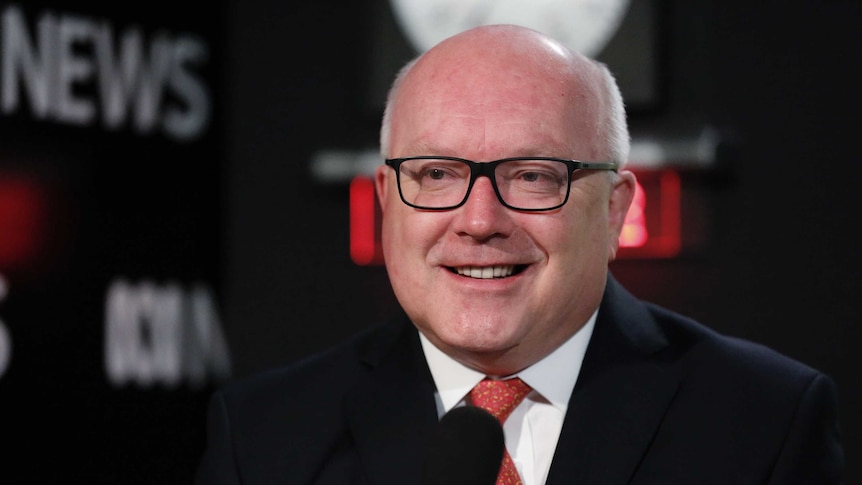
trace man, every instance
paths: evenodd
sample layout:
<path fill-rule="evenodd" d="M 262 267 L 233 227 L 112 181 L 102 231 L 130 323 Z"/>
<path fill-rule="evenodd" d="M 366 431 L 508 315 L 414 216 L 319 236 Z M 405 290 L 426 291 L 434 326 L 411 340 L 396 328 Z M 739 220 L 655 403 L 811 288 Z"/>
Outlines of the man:
<path fill-rule="evenodd" d="M 383 214 L 383 242 L 387 269 L 395 293 L 406 315 L 301 363 L 238 383 L 215 395 L 210 408 L 209 443 L 198 476 L 200 483 L 338 483 L 393 484 L 418 483 L 430 438 L 439 418 L 455 407 L 480 404 L 482 386 L 514 382 L 519 386 L 511 415 L 501 417 L 506 438 L 502 469 L 524 484 L 709 483 L 840 483 L 844 458 L 837 431 L 835 388 L 829 377 L 763 347 L 721 336 L 686 318 L 634 298 L 607 274 L 636 182 L 632 173 L 623 169 L 629 142 L 622 102 L 614 80 L 605 67 L 569 50 L 538 32 L 514 26 L 488 26 L 458 34 L 430 50 L 400 73 L 387 102 L 380 142 L 386 162 L 375 174 Z"/>

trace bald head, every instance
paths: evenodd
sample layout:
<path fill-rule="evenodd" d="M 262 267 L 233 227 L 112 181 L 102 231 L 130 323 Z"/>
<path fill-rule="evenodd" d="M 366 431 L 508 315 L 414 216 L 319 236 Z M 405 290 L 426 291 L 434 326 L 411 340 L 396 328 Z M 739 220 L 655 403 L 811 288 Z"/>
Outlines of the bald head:
<path fill-rule="evenodd" d="M 403 159 L 377 168 L 375 186 L 382 209 L 381 238 L 386 265 L 395 295 L 413 323 L 437 348 L 467 366 L 492 375 L 509 375 L 538 361 L 573 335 L 597 309 L 605 287 L 608 261 L 614 258 L 625 215 L 634 192 L 635 179 L 631 171 L 582 170 L 575 178 L 561 172 L 560 164 L 572 159 L 587 162 L 624 162 L 628 143 L 622 105 L 612 78 L 605 68 L 536 31 L 514 26 L 488 26 L 467 31 L 438 44 L 402 71 L 389 98 L 381 138 L 385 158 L 414 158 L 405 167 Z M 409 188 L 430 198 L 467 190 L 461 206 L 443 210 L 419 209 L 404 200 L 404 180 Z M 503 192 L 536 198 L 563 190 L 567 193 L 563 205 L 544 211 L 527 211 L 505 205 Z M 511 158 L 519 158 L 525 164 L 497 172 Z"/>
<path fill-rule="evenodd" d="M 446 39 L 430 50 L 404 67 L 396 78 L 387 100 L 381 132 L 381 151 L 385 157 L 404 156 L 393 152 L 393 138 L 400 141 L 399 132 L 421 137 L 422 133 L 413 133 L 409 121 L 417 105 L 428 99 L 439 100 L 435 108 L 439 110 L 453 110 L 463 116 L 481 118 L 492 112 L 511 116 L 513 120 L 526 110 L 542 110 L 550 103 L 566 103 L 566 116 L 549 117 L 547 123 L 562 122 L 572 133 L 572 140 L 590 140 L 589 154 L 584 155 L 583 146 L 577 147 L 581 158 L 587 157 L 593 160 L 614 160 L 624 164 L 628 155 L 629 139 L 621 96 L 612 76 L 605 66 L 568 49 L 550 37 L 530 29 L 509 25 L 494 25 L 475 28 Z M 575 158 L 575 154 L 554 154 Z"/>

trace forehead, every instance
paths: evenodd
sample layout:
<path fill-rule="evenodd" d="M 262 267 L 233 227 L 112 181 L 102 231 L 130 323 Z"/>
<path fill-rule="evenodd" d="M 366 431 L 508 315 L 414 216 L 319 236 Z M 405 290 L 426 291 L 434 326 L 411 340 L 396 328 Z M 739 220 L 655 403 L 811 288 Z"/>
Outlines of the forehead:
<path fill-rule="evenodd" d="M 576 157 L 572 150 L 581 151 L 577 156 L 586 156 L 582 150 L 585 145 L 592 145 L 591 138 L 596 131 L 596 88 L 568 63 L 524 51 L 495 56 L 470 55 L 433 57 L 417 64 L 402 84 L 393 108 L 392 150 L 433 150 L 505 152 L 509 155 L 551 155 Z"/>

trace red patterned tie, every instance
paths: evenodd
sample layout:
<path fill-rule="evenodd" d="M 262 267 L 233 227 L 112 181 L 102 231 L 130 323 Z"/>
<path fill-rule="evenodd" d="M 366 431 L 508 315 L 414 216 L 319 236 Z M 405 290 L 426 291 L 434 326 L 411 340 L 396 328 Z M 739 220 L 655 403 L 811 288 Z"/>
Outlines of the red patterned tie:
<path fill-rule="evenodd" d="M 529 386 L 518 378 L 499 380 L 484 379 L 471 390 L 469 397 L 473 404 L 486 410 L 496 417 L 502 425 L 511 413 L 515 409 L 531 390 Z M 522 485 L 522 481 L 516 469 L 508 450 L 505 450 L 501 468 L 496 483 L 498 485 Z"/>

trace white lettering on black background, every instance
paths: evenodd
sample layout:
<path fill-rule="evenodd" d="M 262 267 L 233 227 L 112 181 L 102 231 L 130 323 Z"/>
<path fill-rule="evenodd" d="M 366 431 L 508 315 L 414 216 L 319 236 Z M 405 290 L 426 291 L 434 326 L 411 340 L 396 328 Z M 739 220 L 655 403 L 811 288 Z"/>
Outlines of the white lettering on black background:
<path fill-rule="evenodd" d="M 177 284 L 157 285 L 149 280 L 134 285 L 120 278 L 113 282 L 107 292 L 105 314 L 105 368 L 109 381 L 117 387 L 130 383 L 145 387 L 156 384 L 172 387 L 184 381 L 194 387 L 199 387 L 209 380 L 217 382 L 229 377 L 231 365 L 226 341 L 222 333 L 214 298 L 208 287 L 197 285 L 187 292 Z"/>
<path fill-rule="evenodd" d="M 26 98 L 30 113 L 35 119 L 82 126 L 99 125 L 108 130 L 127 128 L 138 134 L 149 134 L 158 129 L 175 140 L 184 141 L 198 137 L 207 127 L 211 118 L 212 102 L 208 87 L 196 70 L 206 65 L 209 53 L 208 44 L 193 34 L 174 34 L 164 31 L 148 34 L 136 26 L 118 29 L 108 20 L 48 11 L 40 13 L 30 27 L 25 12 L 13 4 L 0 11 L 0 113 L 7 115 L 24 112 Z"/>

